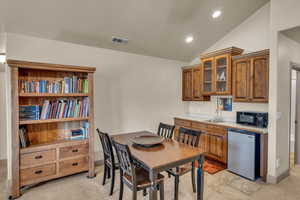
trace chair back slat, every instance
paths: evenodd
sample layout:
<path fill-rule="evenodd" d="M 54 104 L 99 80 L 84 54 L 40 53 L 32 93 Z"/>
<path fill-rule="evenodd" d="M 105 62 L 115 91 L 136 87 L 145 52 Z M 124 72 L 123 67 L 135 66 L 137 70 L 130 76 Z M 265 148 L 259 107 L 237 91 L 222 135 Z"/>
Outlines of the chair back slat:
<path fill-rule="evenodd" d="M 193 129 L 180 128 L 179 130 L 179 134 L 177 138 L 177 141 L 181 143 L 189 145 L 194 147 L 198 147 L 199 143 L 200 135 L 201 135 L 201 131 L 191 130 Z"/>
<path fill-rule="evenodd" d="M 96 130 L 98 133 L 102 147 L 104 156 L 104 160 L 110 160 L 113 164 L 114 162 L 114 157 L 112 145 L 111 140 L 108 134 L 100 131 L 101 130 L 97 129 Z"/>
<path fill-rule="evenodd" d="M 170 139 L 173 137 L 173 134 L 175 126 L 170 125 L 162 123 L 160 123 L 159 126 L 158 131 L 158 135 L 165 138 Z"/>
<path fill-rule="evenodd" d="M 135 166 L 133 165 L 133 161 L 129 147 L 126 145 L 118 143 L 114 141 L 113 142 L 114 146 L 116 150 L 118 159 L 119 161 L 120 168 L 122 173 L 127 175 L 131 177 L 132 178 L 132 182 L 135 183 Z"/>

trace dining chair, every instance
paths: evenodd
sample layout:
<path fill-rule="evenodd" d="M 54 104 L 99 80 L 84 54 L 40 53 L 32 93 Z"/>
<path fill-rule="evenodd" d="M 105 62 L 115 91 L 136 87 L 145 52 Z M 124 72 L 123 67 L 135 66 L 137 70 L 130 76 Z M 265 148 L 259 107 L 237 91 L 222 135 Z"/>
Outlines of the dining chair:
<path fill-rule="evenodd" d="M 175 126 L 170 125 L 162 123 L 160 123 L 159 126 L 157 134 L 162 137 L 169 139 L 171 139 L 173 136 L 173 134 Z"/>
<path fill-rule="evenodd" d="M 167 173 L 175 177 L 175 183 L 174 200 L 178 200 L 179 182 L 179 177 L 187 173 L 191 172 L 192 186 L 194 194 L 196 192 L 195 177 L 195 162 L 193 162 L 179 167 L 176 167 L 176 169 L 171 169 L 167 170 Z M 194 147 L 198 147 L 199 142 L 201 133 L 201 131 L 192 130 L 190 129 L 180 127 L 179 130 L 178 136 L 175 138 L 178 142 L 189 145 L 189 146 Z"/>
<path fill-rule="evenodd" d="M 96 131 L 97 130 L 102 146 L 104 158 L 104 172 L 102 185 L 105 185 L 106 179 L 106 178 L 111 179 L 110 195 L 114 194 L 113 193 L 114 186 L 115 182 L 115 171 L 119 169 L 119 163 L 116 162 L 115 159 L 113 150 L 111 140 L 108 134 L 103 132 L 101 132 L 97 127 Z"/>
<path fill-rule="evenodd" d="M 114 146 L 116 150 L 120 166 L 120 187 L 119 200 L 122 200 L 123 196 L 123 188 L 124 182 L 133 192 L 132 200 L 136 200 L 137 198 L 137 192 L 143 190 L 143 194 L 145 195 L 146 193 L 146 189 L 150 187 L 151 187 L 151 182 L 149 179 L 149 172 L 144 169 L 143 168 L 136 165 L 133 163 L 136 163 L 132 157 L 129 147 L 126 145 L 121 144 L 114 141 L 113 142 Z M 158 174 L 157 179 L 156 181 L 158 185 L 158 189 L 160 190 L 160 200 L 164 200 L 164 176 L 160 174 Z"/>

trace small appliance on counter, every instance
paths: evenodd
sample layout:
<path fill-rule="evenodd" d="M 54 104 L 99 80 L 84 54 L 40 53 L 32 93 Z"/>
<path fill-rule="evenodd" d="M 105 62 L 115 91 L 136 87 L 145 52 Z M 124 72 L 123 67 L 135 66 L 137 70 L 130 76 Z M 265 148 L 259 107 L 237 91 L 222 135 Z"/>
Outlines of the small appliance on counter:
<path fill-rule="evenodd" d="M 259 134 L 251 132 L 245 130 L 235 129 L 228 129 L 228 170 L 234 173 L 251 180 L 254 181 L 260 176 L 260 139 Z"/>
<path fill-rule="evenodd" d="M 268 113 L 266 112 L 254 112 L 242 111 L 238 111 L 236 117 L 236 122 L 239 124 L 253 126 L 260 128 L 267 128 L 268 124 Z"/>

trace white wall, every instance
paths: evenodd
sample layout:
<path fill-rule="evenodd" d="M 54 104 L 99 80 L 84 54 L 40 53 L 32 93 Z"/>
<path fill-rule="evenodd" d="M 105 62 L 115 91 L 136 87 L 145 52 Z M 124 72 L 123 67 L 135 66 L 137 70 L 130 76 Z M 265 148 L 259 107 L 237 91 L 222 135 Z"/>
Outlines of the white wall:
<path fill-rule="evenodd" d="M 14 59 L 52 63 L 91 66 L 98 68 L 95 74 L 95 126 L 110 133 L 118 133 L 136 130 L 156 130 L 159 121 L 163 121 L 172 123 L 172 118 L 178 114 L 183 114 L 183 105 L 181 101 L 181 67 L 187 63 L 146 56 L 121 52 L 112 50 L 90 47 L 68 43 L 8 33 L 7 38 L 7 55 L 9 59 Z M 96 135 L 96 151 L 99 152 L 101 148 Z M 96 159 L 100 159 L 101 155 L 97 154 Z"/>
<path fill-rule="evenodd" d="M 277 112 L 281 113 L 281 118 L 277 122 L 277 130 L 280 134 L 277 135 L 277 139 L 279 143 L 276 148 L 277 152 L 277 157 L 279 160 L 279 164 L 280 164 L 277 168 L 277 174 L 281 174 L 285 172 L 289 167 L 289 137 L 290 111 L 289 113 L 290 107 L 290 100 L 291 92 L 290 83 L 291 79 L 290 70 L 290 62 L 295 62 L 300 63 L 300 44 L 288 38 L 282 34 L 279 34 L 278 39 L 278 72 L 281 76 L 277 78 L 280 85 L 278 88 L 278 93 L 280 94 L 277 98 Z"/>
<path fill-rule="evenodd" d="M 300 4 L 300 0 L 271 0 L 271 12 L 270 16 L 271 21 L 270 26 L 270 80 L 269 84 L 273 86 L 269 88 L 269 137 L 268 168 L 269 180 L 273 182 L 274 178 L 278 177 L 288 170 L 287 160 L 288 156 L 287 151 L 288 147 L 287 142 L 289 137 L 287 131 L 289 127 L 288 116 L 285 115 L 287 110 L 283 110 L 290 106 L 290 102 L 285 99 L 283 95 L 288 95 L 289 88 L 285 86 L 290 84 L 284 73 L 282 76 L 283 69 L 287 70 L 288 66 L 286 62 L 289 58 L 284 58 L 283 53 L 284 52 L 279 50 L 284 42 L 279 40 L 285 40 L 279 34 L 280 31 L 295 27 L 300 26 L 300 11 L 299 13 Z M 278 167 L 276 164 L 276 160 L 280 161 Z M 279 116 L 283 113 L 282 117 Z"/>
<path fill-rule="evenodd" d="M 205 53 L 234 46 L 244 49 L 246 53 L 270 48 L 269 47 L 270 21 L 270 4 L 268 3 L 247 19 L 242 23 L 205 51 L 199 54 Z M 216 104 L 216 98 L 212 98 L 211 102 L 187 102 L 188 108 L 188 113 L 198 114 L 213 115 L 215 114 Z M 268 104 L 262 103 L 233 103 L 233 112 L 222 112 L 222 116 L 231 119 L 235 119 L 236 111 L 242 110 L 253 111 L 268 111 Z M 191 62 L 191 64 L 195 64 L 200 62 L 200 58 L 198 57 Z"/>

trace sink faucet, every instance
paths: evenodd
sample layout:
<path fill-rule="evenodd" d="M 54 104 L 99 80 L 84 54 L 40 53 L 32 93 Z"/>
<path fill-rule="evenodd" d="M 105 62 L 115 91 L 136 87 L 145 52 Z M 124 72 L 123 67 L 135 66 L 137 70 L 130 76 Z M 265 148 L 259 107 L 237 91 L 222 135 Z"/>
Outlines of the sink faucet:
<path fill-rule="evenodd" d="M 216 117 L 219 121 L 221 118 L 220 102 L 221 99 L 218 97 L 217 96 L 217 100 L 216 103 L 217 101 L 216 111 L 215 111 L 217 116 Z"/>

